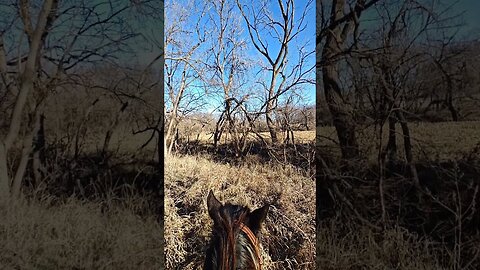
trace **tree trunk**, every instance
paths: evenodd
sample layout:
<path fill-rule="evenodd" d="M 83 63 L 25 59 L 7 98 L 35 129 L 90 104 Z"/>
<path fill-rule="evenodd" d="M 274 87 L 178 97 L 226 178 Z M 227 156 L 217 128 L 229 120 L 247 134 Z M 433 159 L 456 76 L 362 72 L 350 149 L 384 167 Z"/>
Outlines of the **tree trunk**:
<path fill-rule="evenodd" d="M 386 166 L 387 164 L 387 170 L 392 171 L 397 158 L 397 154 L 396 133 L 396 121 L 392 114 L 389 117 L 389 127 L 388 140 L 386 148 L 388 160 Z"/>
<path fill-rule="evenodd" d="M 3 142 L 0 142 L 0 200 L 4 199 L 9 197 L 10 193 L 10 179 L 8 174 L 7 153 L 5 145 Z"/>
<path fill-rule="evenodd" d="M 344 102 L 341 96 L 338 84 L 336 79 L 338 75 L 337 72 L 333 66 L 324 66 L 322 70 L 324 86 L 325 96 L 330 112 L 332 115 L 333 123 L 336 130 L 340 145 L 343 159 L 353 159 L 358 157 L 359 153 L 358 143 L 356 138 L 355 125 L 351 113 L 350 105 L 348 103 Z"/>
<path fill-rule="evenodd" d="M 404 146 L 405 155 L 407 162 L 408 166 L 409 166 L 412 179 L 416 187 L 419 188 L 420 186 L 418 175 L 415 164 L 413 156 L 412 149 L 411 138 L 409 129 L 408 124 L 402 112 L 398 110 L 397 109 L 396 114 L 396 115 L 400 123 L 402 130 Z"/>
<path fill-rule="evenodd" d="M 170 154 L 172 151 L 174 144 L 177 149 L 178 147 L 178 143 L 177 145 L 179 138 L 179 131 L 177 126 L 174 127 L 174 132 L 172 134 L 174 133 L 176 135 L 172 135 L 172 139 L 171 137 L 168 147 L 168 153 Z"/>
<path fill-rule="evenodd" d="M 37 23 L 34 31 L 26 31 L 29 41 L 29 51 L 23 72 L 19 78 L 20 82 L 20 88 L 15 103 L 12 115 L 10 119 L 10 124 L 6 136 L 0 140 L 0 193 L 3 199 L 12 191 L 9 187 L 10 183 L 10 179 L 8 173 L 8 153 L 10 148 L 17 139 L 21 127 L 24 110 L 29 94 L 33 91 L 34 81 L 36 77 L 36 73 L 38 66 L 38 60 L 40 56 L 44 41 L 53 22 L 58 1 L 50 0 L 46 0 L 43 4 L 40 12 L 37 18 Z M 27 18 L 26 14 L 20 13 L 21 17 L 24 23 L 29 22 L 25 27 L 31 27 L 30 22 L 31 18 Z M 25 10 L 27 2 L 21 2 L 22 8 Z M 31 148 L 32 141 L 30 140 L 29 144 Z"/>
<path fill-rule="evenodd" d="M 359 149 L 356 137 L 355 124 L 352 114 L 353 111 L 350 104 L 344 98 L 340 86 L 337 66 L 338 64 L 338 56 L 342 51 L 341 47 L 351 30 L 350 23 L 348 22 L 344 25 L 337 25 L 329 30 L 326 35 L 326 39 L 322 53 L 322 72 L 325 98 L 332 117 L 339 141 L 343 158 L 349 160 L 359 157 Z M 337 20 L 344 15 L 345 1 L 333 1 L 332 8 L 331 20 L 330 24 L 335 24 Z"/>
<path fill-rule="evenodd" d="M 30 134 L 25 137 L 23 142 L 23 146 L 21 158 L 14 177 L 12 183 L 12 196 L 17 199 L 21 194 L 21 189 L 29 159 L 32 153 L 32 149 L 34 145 L 34 138 L 39 132 L 41 127 L 42 117 L 41 109 L 37 107 L 37 111 L 35 113 L 33 121 L 31 121 L 33 124 L 33 129 Z"/>
<path fill-rule="evenodd" d="M 442 73 L 445 80 L 447 84 L 446 89 L 447 92 L 445 97 L 444 102 L 445 107 L 447 107 L 451 114 L 453 122 L 454 121 L 458 121 L 459 119 L 458 112 L 453 103 L 453 97 L 454 83 L 452 77 L 447 71 L 444 67 L 439 61 L 435 61 L 435 62 Z"/>
<path fill-rule="evenodd" d="M 167 131 L 164 138 L 165 150 L 167 154 L 170 154 L 172 149 L 173 141 L 173 130 L 175 129 L 176 125 L 177 116 L 175 112 L 173 112 L 170 119 L 167 129 Z M 168 144 L 168 149 L 167 147 Z"/>
<path fill-rule="evenodd" d="M 42 113 L 37 121 L 39 121 L 38 126 L 38 131 L 34 139 L 33 159 L 32 161 L 34 177 L 34 182 L 33 184 L 35 187 L 38 186 L 43 179 L 45 175 L 45 166 L 46 162 L 45 149 L 46 145 L 45 136 L 44 121 L 45 117 Z"/>
<path fill-rule="evenodd" d="M 108 128 L 105 136 L 101 154 L 102 160 L 104 162 L 108 161 L 108 157 L 107 155 L 113 133 L 120 123 L 120 119 L 125 110 L 128 106 L 128 102 L 126 102 L 122 104 L 122 106 L 119 111 L 116 115 L 114 121 L 112 122 Z"/>
<path fill-rule="evenodd" d="M 459 117 L 458 112 L 453 103 L 453 99 L 452 94 L 450 89 L 448 94 L 447 95 L 446 102 L 447 107 L 451 114 L 452 118 L 452 120 L 456 122 L 459 121 Z"/>
<path fill-rule="evenodd" d="M 75 135 L 74 150 L 74 157 L 75 161 L 79 157 L 81 149 L 81 141 L 83 138 L 88 128 L 85 125 L 89 118 L 89 116 L 94 107 L 97 102 L 99 102 L 99 101 L 98 97 L 96 100 L 94 100 L 86 110 L 82 119 L 78 127 L 77 128 Z"/>
<path fill-rule="evenodd" d="M 214 148 L 217 149 L 218 143 L 220 141 L 222 133 L 223 133 L 224 118 L 225 112 L 222 112 L 216 124 L 215 129 L 213 136 L 214 142 Z"/>
<path fill-rule="evenodd" d="M 278 142 L 278 138 L 277 133 L 276 126 L 272 118 L 274 104 L 272 103 L 274 102 L 271 98 L 268 102 L 267 100 L 266 110 L 266 114 L 265 112 L 266 118 L 266 122 L 270 135 L 273 144 L 274 144 Z"/>
<path fill-rule="evenodd" d="M 26 137 L 25 136 L 20 162 L 17 168 L 12 184 L 12 197 L 14 198 L 18 198 L 21 192 L 22 183 L 24 178 L 25 173 L 31 153 L 32 147 L 33 134 Z"/>

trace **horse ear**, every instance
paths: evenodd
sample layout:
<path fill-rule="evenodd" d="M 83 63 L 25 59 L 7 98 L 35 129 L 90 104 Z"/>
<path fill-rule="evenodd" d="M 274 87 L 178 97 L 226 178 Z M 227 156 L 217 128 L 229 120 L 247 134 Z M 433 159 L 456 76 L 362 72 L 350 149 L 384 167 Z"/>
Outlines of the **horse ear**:
<path fill-rule="evenodd" d="M 265 220 L 269 209 L 269 205 L 268 204 L 264 206 L 255 210 L 249 214 L 248 225 L 247 223 L 248 227 L 253 231 L 251 232 L 257 233 L 260 229 L 262 224 Z"/>
<path fill-rule="evenodd" d="M 222 205 L 216 198 L 214 195 L 212 190 L 211 189 L 208 195 L 207 200 L 208 212 L 210 216 L 213 220 L 217 220 L 216 219 L 215 217 L 218 215 L 216 214 Z"/>

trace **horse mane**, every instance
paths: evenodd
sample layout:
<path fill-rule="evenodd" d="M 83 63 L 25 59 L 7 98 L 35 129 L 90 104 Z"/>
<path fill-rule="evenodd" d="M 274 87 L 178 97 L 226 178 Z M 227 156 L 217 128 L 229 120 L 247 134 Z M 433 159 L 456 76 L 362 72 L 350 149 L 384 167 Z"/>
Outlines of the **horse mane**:
<path fill-rule="evenodd" d="M 260 256 L 258 242 L 255 234 L 245 225 L 248 221 L 248 217 L 252 210 L 247 207 L 227 203 L 219 208 L 215 215 L 210 246 L 208 249 L 204 267 L 205 270 L 215 270 L 219 269 L 223 270 L 244 269 L 260 269 Z"/>

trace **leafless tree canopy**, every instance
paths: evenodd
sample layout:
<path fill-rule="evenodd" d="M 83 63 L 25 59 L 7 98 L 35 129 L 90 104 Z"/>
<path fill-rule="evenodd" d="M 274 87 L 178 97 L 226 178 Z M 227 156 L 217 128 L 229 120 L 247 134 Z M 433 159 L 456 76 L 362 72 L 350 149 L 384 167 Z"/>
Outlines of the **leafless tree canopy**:
<path fill-rule="evenodd" d="M 477 80 L 470 75 L 477 65 L 478 35 L 465 37 L 462 13 L 456 12 L 461 1 L 439 1 L 435 0 L 415 1 L 362 0 L 352 1 L 337 0 L 317 2 L 317 124 L 317 157 L 320 165 L 319 182 L 319 218 L 326 217 L 335 209 L 342 208 L 357 222 L 375 231 L 387 231 L 395 225 L 416 232 L 421 231 L 429 239 L 449 238 L 453 253 L 447 264 L 454 269 L 465 269 L 478 264 L 478 250 L 464 243 L 479 240 L 473 236 L 479 230 L 473 229 L 479 221 L 463 223 L 458 220 L 461 215 L 477 215 L 478 211 L 470 209 L 478 201 L 476 174 L 468 174 L 472 154 L 479 150 L 471 146 L 461 158 L 451 156 L 447 158 L 425 153 L 426 148 L 442 151 L 435 140 L 441 140 L 441 134 L 434 134 L 422 139 L 420 134 L 436 127 L 431 122 L 445 122 L 445 126 L 479 120 L 479 114 L 472 111 L 472 105 L 477 106 L 478 87 L 473 86 Z M 367 197 L 376 203 L 360 205 L 353 202 Z M 447 212 L 448 222 L 441 222 L 439 216 Z M 461 143 L 453 142 L 447 147 L 458 148 Z M 454 201 L 446 195 L 454 193 L 453 197 L 464 199 Z M 432 191 L 433 181 L 439 186 Z M 406 192 L 405 185 L 412 189 Z M 477 140 L 471 137 L 464 140 Z"/>
<path fill-rule="evenodd" d="M 215 111 L 215 121 L 213 130 L 205 128 L 202 132 L 210 131 L 212 141 L 216 148 L 221 138 L 229 137 L 237 154 L 241 155 L 247 151 L 247 140 L 253 135 L 265 145 L 280 142 L 278 135 L 281 131 L 286 132 L 299 125 L 298 121 L 294 123 L 292 117 L 285 117 L 285 112 L 301 111 L 306 101 L 302 99 L 302 92 L 313 83 L 313 43 L 307 41 L 305 36 L 307 25 L 313 23 L 308 21 L 307 14 L 313 7 L 313 1 L 307 1 L 301 5 L 293 1 L 234 1 L 227 0 L 190 2 L 187 6 L 174 2 L 167 2 L 166 51 L 166 75 L 167 115 L 168 121 L 165 139 L 168 143 L 168 151 L 172 150 L 179 125 L 187 115 L 192 115 L 201 111 Z M 268 130 L 269 139 L 259 133 Z M 307 122 L 313 122 L 311 116 Z M 308 124 L 304 124 L 304 128 L 309 128 Z"/>
<path fill-rule="evenodd" d="M 161 55 L 159 36 L 153 29 L 158 29 L 163 10 L 156 1 L 127 1 L 121 0 L 101 1 L 59 1 L 53 0 L 26 1 L 4 1 L 0 6 L 2 17 L 0 24 L 0 71 L 1 77 L 0 100 L 0 186 L 2 198 L 18 194 L 32 154 L 36 176 L 39 170 L 45 175 L 45 159 L 38 160 L 40 149 L 45 149 L 45 141 L 40 146 L 38 136 L 44 137 L 45 127 L 50 131 L 56 119 L 65 132 L 73 132 L 59 116 L 71 114 L 76 136 L 69 143 L 75 157 L 80 156 L 82 135 L 86 134 L 91 111 L 101 107 L 108 108 L 108 117 L 98 119 L 106 129 L 103 138 L 97 138 L 102 142 L 101 151 L 104 157 L 110 150 L 113 132 L 126 120 L 136 124 L 135 132 L 145 130 L 158 131 L 156 137 L 160 138 L 159 128 L 160 102 L 161 92 L 158 86 L 160 70 L 155 68 Z M 12 159 L 11 154 L 18 149 L 23 153 L 17 158 Z M 54 133 L 60 137 L 60 130 L 50 133 L 50 139 Z M 156 50 L 153 56 L 147 52 Z M 76 98 L 73 104 L 66 103 Z M 79 114 L 85 115 L 82 120 Z"/>

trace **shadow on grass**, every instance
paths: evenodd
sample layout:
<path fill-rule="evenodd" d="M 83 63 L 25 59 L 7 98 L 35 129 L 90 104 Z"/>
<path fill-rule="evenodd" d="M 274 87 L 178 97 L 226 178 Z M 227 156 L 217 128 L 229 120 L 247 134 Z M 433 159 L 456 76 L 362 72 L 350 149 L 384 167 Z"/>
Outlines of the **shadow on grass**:
<path fill-rule="evenodd" d="M 52 155 L 46 160 L 45 169 L 42 180 L 37 183 L 30 165 L 26 173 L 23 190 L 27 197 L 33 197 L 39 194 L 53 197 L 52 203 L 61 203 L 70 197 L 100 203 L 113 200 L 121 203 L 132 198 L 141 198 L 145 200 L 142 207 L 138 207 L 137 214 L 148 213 L 156 213 L 160 219 L 163 215 L 163 171 L 157 161 L 143 160 L 138 159 L 128 162 L 124 162 L 114 157 L 106 158 L 96 154 L 91 154 L 75 157 L 56 156 Z"/>
<path fill-rule="evenodd" d="M 420 187 L 415 185 L 408 165 L 401 161 L 391 165 L 385 172 L 383 179 L 383 187 L 385 211 L 385 222 L 382 222 L 382 211 L 379 188 L 381 176 L 379 165 L 369 165 L 364 161 L 352 162 L 346 165 L 331 158 L 323 152 L 317 183 L 318 204 L 317 215 L 318 222 L 330 222 L 335 219 L 338 223 L 349 224 L 343 232 L 337 228 L 337 234 L 345 236 L 350 234 L 349 227 L 363 226 L 379 233 L 399 226 L 409 234 L 416 235 L 431 242 L 442 246 L 435 255 L 439 263 L 445 267 L 463 267 L 467 269 L 480 269 L 480 212 L 478 208 L 480 204 L 480 156 L 470 155 L 458 160 L 442 161 L 423 160 L 416 163 Z"/>
<path fill-rule="evenodd" d="M 206 144 L 198 141 L 194 141 L 180 145 L 177 149 L 177 153 L 187 155 L 195 155 L 199 154 L 208 156 L 213 161 L 219 163 L 228 163 L 236 165 L 251 164 L 262 164 L 267 163 L 288 164 L 301 169 L 311 176 L 315 175 L 315 163 L 314 159 L 315 153 L 315 143 L 309 143 L 267 145 L 261 142 L 250 142 L 243 153 L 236 152 L 233 144 L 223 144 L 219 145 L 215 148 L 212 144 Z"/>

